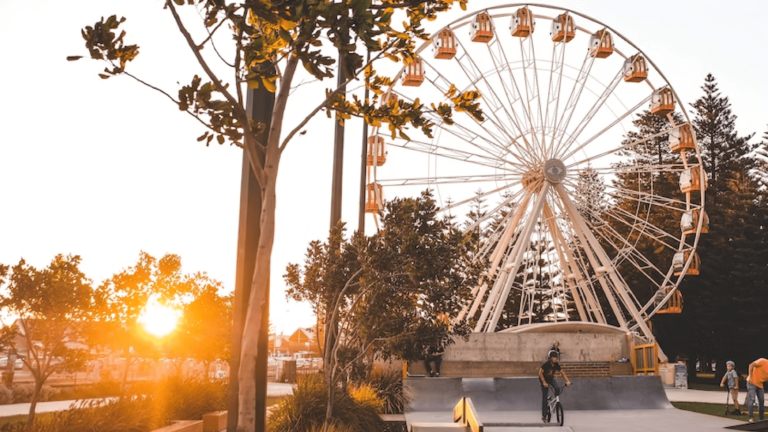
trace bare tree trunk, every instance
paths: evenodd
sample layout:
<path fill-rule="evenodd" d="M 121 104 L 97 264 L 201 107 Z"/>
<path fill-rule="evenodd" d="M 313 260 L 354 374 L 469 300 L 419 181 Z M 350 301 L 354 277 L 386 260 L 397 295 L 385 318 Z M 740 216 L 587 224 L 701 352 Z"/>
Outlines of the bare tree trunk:
<path fill-rule="evenodd" d="M 121 380 L 121 393 L 125 392 L 128 374 L 133 359 L 130 352 L 129 351 L 126 355 L 126 362 L 125 366 Z"/>
<path fill-rule="evenodd" d="M 36 406 L 39 399 L 44 380 L 35 375 L 35 384 L 31 402 L 26 427 L 28 431 L 32 431 L 33 425 L 34 423 Z"/>
<path fill-rule="evenodd" d="M 265 300 L 271 262 L 271 251 L 274 238 L 275 208 L 275 176 L 269 176 L 266 196 L 263 202 L 262 221 L 262 228 L 250 299 L 243 335 L 242 349 L 239 376 L 238 432 L 254 432 L 256 423 L 255 412 L 256 390 L 255 386 L 256 360 L 258 354 L 258 338 L 261 331 L 261 316 L 265 307 L 267 307 Z"/>
<path fill-rule="evenodd" d="M 256 361 L 258 354 L 258 342 L 262 327 L 262 318 L 264 309 L 270 307 L 266 303 L 275 230 L 276 184 L 281 153 L 280 140 L 283 123 L 283 119 L 292 81 L 299 58 L 291 56 L 287 62 L 280 85 L 280 90 L 276 96 L 263 170 L 266 184 L 261 184 L 262 196 L 261 232 L 256 257 L 253 279 L 243 331 L 243 337 L 240 355 L 238 413 L 237 432 L 255 432 L 257 421 L 255 412 L 256 396 Z M 260 145 L 257 143 L 251 143 L 246 139 L 246 145 Z"/>
<path fill-rule="evenodd" d="M 203 368 L 204 380 L 210 381 L 211 380 L 210 375 L 210 369 L 211 361 L 203 361 Z"/>

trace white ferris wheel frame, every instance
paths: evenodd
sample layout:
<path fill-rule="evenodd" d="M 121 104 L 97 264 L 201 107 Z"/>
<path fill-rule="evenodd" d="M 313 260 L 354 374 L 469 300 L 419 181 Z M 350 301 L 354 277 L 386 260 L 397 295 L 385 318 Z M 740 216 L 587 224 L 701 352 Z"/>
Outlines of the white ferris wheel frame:
<path fill-rule="evenodd" d="M 686 242 L 686 235 L 675 236 L 622 209 L 616 208 L 633 221 L 632 230 L 639 229 L 638 237 L 647 230 L 660 238 L 679 241 L 677 248 L 659 239 L 664 245 L 679 252 L 690 251 L 679 276 L 675 279 L 672 266 L 665 272 L 659 269 L 630 243 L 615 249 L 639 269 L 636 259 L 665 277 L 660 287 L 670 288 L 662 301 L 652 299 L 641 305 L 617 269 L 619 262 L 614 262 L 601 245 L 594 232 L 608 241 L 604 234 L 585 220 L 578 211 L 562 183 L 552 184 L 545 180 L 531 187 L 523 187 L 490 212 L 488 217 L 510 201 L 518 204 L 493 235 L 498 245 L 508 245 L 514 240 L 512 248 L 502 263 L 505 248 L 498 246 L 491 252 L 488 245 L 479 252 L 485 256 L 490 252 L 490 267 L 486 274 L 492 276 L 501 270 L 483 306 L 475 331 L 491 332 L 495 330 L 516 275 L 509 275 L 510 270 L 519 268 L 528 247 L 522 239 L 530 239 L 534 227 L 543 215 L 544 229 L 548 231 L 565 277 L 561 279 L 561 293 L 568 292 L 574 300 L 580 320 L 606 324 L 606 317 L 597 295 L 597 285 L 601 287 L 620 327 L 651 341 L 655 339 L 646 322 L 661 309 L 674 294 L 693 261 L 704 221 L 705 187 L 700 190 L 699 216 L 692 243 Z M 567 65 L 563 60 L 566 42 L 554 42 L 545 111 L 541 102 L 541 90 L 538 86 L 538 69 L 531 35 L 520 38 L 520 53 L 523 71 L 528 108 L 522 113 L 527 119 L 515 118 L 512 123 L 518 125 L 518 135 L 505 137 L 506 146 L 488 142 L 493 149 L 514 156 L 520 167 L 535 168 L 521 155 L 538 156 L 545 160 L 557 157 L 564 162 L 650 101 L 650 95 L 586 141 L 577 144 L 579 135 L 622 81 L 621 69 L 610 84 L 604 86 L 603 92 L 573 133 L 566 132 L 579 99 L 586 86 L 595 57 L 587 54 L 566 105 L 561 114 L 559 110 L 563 71 Z M 497 169 L 494 175 L 441 177 L 442 181 L 427 178 L 379 179 L 376 163 L 369 167 L 369 181 L 387 186 L 400 185 L 437 185 L 441 184 L 501 181 L 503 186 L 487 192 L 485 196 L 521 185 L 524 180 L 520 174 L 501 165 L 498 159 L 486 151 L 480 153 L 440 147 L 436 141 L 422 142 L 408 139 L 409 150 Z M 515 3 L 490 7 L 464 16 L 437 30 L 436 35 L 446 28 L 454 31 L 471 24 L 474 17 L 481 12 L 489 15 L 494 34 L 493 40 L 487 44 L 497 75 L 507 68 L 512 75 L 512 66 L 496 33 L 495 19 L 513 17 L 516 8 L 531 7 L 552 10 L 582 18 L 606 30 L 636 50 L 654 70 L 672 92 L 676 101 L 681 101 L 676 91 L 649 56 L 615 29 L 589 16 L 571 9 L 536 3 Z M 692 211 L 691 192 L 686 192 L 685 202 L 638 191 L 623 189 L 605 193 L 612 197 L 637 201 L 638 207 L 642 204 L 672 208 L 677 211 Z M 601 153 L 567 165 L 566 169 L 636 146 L 679 127 L 669 113 L 671 128 L 660 133 L 611 148 Z M 587 243 L 583 255 L 566 247 L 567 238 L 555 217 L 555 209 L 568 215 L 568 222 L 579 240 Z M 475 316 L 489 287 L 487 283 L 482 283 L 471 291 L 474 298 L 455 319 L 459 320 Z M 468 143 L 486 139 L 457 123 L 446 128 L 436 117 L 435 125 L 443 132 L 451 134 Z M 461 58 L 450 61 L 459 64 L 469 79 L 470 86 L 479 91 L 477 84 L 487 76 L 475 65 L 461 65 Z M 538 101 L 539 117 L 542 121 L 540 137 L 530 111 L 531 93 L 535 91 Z M 424 79 L 444 94 L 451 82 L 432 66 L 442 81 Z M 626 219 L 607 213 L 596 216 L 607 230 L 613 229 L 604 221 L 609 217 L 627 224 Z M 387 96 L 397 87 L 407 68 L 403 67 L 385 92 Z M 662 166 L 673 172 L 689 169 L 687 158 L 683 156 L 681 164 Z M 700 150 L 694 132 L 695 158 L 702 167 Z M 459 38 L 454 39 L 471 63 L 472 57 Z M 473 197 L 444 207 L 444 211 L 469 203 Z M 434 43 L 427 40 L 415 51 L 417 56 Z M 554 20 L 554 17 L 531 13 L 532 19 Z M 517 325 L 523 326 L 521 319 L 525 302 L 521 299 Z M 547 146 L 546 130 L 551 120 L 553 134 Z M 546 198 L 551 191 L 561 199 L 558 203 L 551 202 Z M 484 111 L 488 101 L 500 96 L 483 94 Z M 532 68 L 536 82 L 528 82 L 527 68 Z M 706 185 L 706 173 L 699 169 L 700 185 Z M 575 30 L 591 36 L 593 32 L 575 25 Z M 492 44 L 498 45 L 500 57 L 493 57 Z M 686 124 L 691 124 L 686 109 L 681 109 Z M 629 57 L 615 47 L 613 51 L 625 60 Z M 493 122 L 500 108 L 487 117 Z M 596 271 L 591 279 L 586 264 Z M 646 78 L 652 93 L 657 88 Z M 379 128 L 375 126 L 370 136 L 376 136 Z M 513 109 L 505 115 L 518 117 Z M 562 129 L 560 140 L 556 139 L 560 125 Z M 534 211 L 526 211 L 532 201 Z M 505 165 L 516 164 L 504 158 Z M 685 204 L 684 210 L 673 204 Z M 422 61 L 429 66 L 429 61 L 422 56 Z M 629 319 L 624 316 L 623 309 L 629 313 Z M 553 297 L 557 290 L 552 282 Z M 616 238 L 627 241 L 616 232 Z M 554 110 L 550 113 L 550 105 L 554 103 Z M 638 195 L 628 197 L 627 192 Z M 636 256 L 629 258 L 633 250 Z M 504 10 L 511 12 L 492 13 Z"/>

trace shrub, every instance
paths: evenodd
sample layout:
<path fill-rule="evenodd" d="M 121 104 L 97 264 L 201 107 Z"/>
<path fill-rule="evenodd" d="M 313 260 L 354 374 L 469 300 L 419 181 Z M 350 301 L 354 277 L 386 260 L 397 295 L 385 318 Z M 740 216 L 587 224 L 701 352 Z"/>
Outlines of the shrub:
<path fill-rule="evenodd" d="M 176 377 L 153 383 L 146 383 L 131 390 L 146 392 L 145 394 L 130 394 L 104 402 L 96 401 L 81 401 L 76 403 L 68 410 L 36 417 L 32 432 L 77 432 L 86 431 L 109 432 L 147 432 L 167 425 L 172 420 L 200 420 L 205 413 L 226 409 L 227 393 L 227 381 L 214 382 L 193 377 L 185 378 Z M 0 432 L 25 432 L 25 422 L 2 426 Z"/>
<path fill-rule="evenodd" d="M 3 385 L 0 385 L 0 405 L 10 404 L 13 403 L 14 396 L 12 390 Z"/>
<path fill-rule="evenodd" d="M 60 392 L 56 395 L 55 400 L 77 400 L 93 398 L 99 398 L 120 396 L 121 394 L 119 382 L 114 381 L 101 381 L 94 384 L 89 384 L 79 385 L 76 387 L 71 387 L 59 388 Z"/>
<path fill-rule="evenodd" d="M 368 384 L 362 384 L 349 390 L 349 395 L 359 406 L 364 407 L 378 413 L 382 411 L 385 402 L 379 397 L 376 390 Z"/>
<path fill-rule="evenodd" d="M 203 414 L 227 409 L 228 393 L 228 382 L 219 380 L 211 381 L 193 376 L 191 377 L 171 377 L 163 381 L 156 392 L 157 409 L 166 420 L 184 419 L 189 420 L 201 420 Z"/>
<path fill-rule="evenodd" d="M 102 403 L 95 401 L 84 401 L 74 404 L 70 409 L 36 417 L 32 432 L 76 432 L 87 431 L 110 432 L 145 432 L 161 427 L 165 424 L 159 420 L 155 414 L 153 397 L 147 396 L 145 397 L 129 397 L 116 399 Z M 0 431 L 5 432 L 26 432 L 25 422 L 4 425 Z"/>
<path fill-rule="evenodd" d="M 389 369 L 374 368 L 369 381 L 370 386 L 375 389 L 378 396 L 383 402 L 383 408 L 381 412 L 385 414 L 402 414 L 407 403 L 407 398 L 403 391 L 402 373 L 396 369 Z"/>
<path fill-rule="evenodd" d="M 327 405 L 327 388 L 322 376 L 317 374 L 308 374 L 300 377 L 297 387 L 293 394 L 283 399 L 272 412 L 269 418 L 267 428 L 268 432 L 303 432 L 317 430 L 321 430 L 325 418 Z M 376 407 L 380 405 L 381 401 L 377 399 L 373 390 L 360 387 L 351 391 L 356 396 L 352 396 L 340 388 L 335 393 L 332 424 L 336 432 L 380 432 L 383 428 L 383 423 L 376 411 Z"/>
<path fill-rule="evenodd" d="M 18 384 L 12 386 L 13 398 L 13 403 L 22 403 L 31 402 L 34 391 L 35 384 Z M 38 402 L 52 401 L 59 392 L 60 391 L 47 385 L 43 385 Z"/>

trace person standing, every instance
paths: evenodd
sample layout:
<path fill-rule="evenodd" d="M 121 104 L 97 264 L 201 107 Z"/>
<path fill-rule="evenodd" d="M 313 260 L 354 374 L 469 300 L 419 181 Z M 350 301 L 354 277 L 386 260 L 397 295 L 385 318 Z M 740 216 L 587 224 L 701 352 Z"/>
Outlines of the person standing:
<path fill-rule="evenodd" d="M 560 347 L 560 345 L 559 341 L 555 340 L 553 343 L 552 347 L 550 348 L 550 352 L 552 351 L 556 351 L 558 359 L 558 361 L 559 361 L 561 357 L 559 356 L 561 355 L 559 345 Z"/>
<path fill-rule="evenodd" d="M 749 364 L 749 374 L 747 380 L 747 387 L 748 393 L 746 402 L 748 406 L 749 420 L 750 423 L 754 422 L 754 417 L 753 415 L 755 398 L 757 398 L 759 413 L 759 420 L 764 420 L 764 382 L 768 381 L 768 360 L 761 358 Z"/>
<path fill-rule="evenodd" d="M 542 420 L 546 422 L 547 406 L 547 399 L 550 385 L 556 393 L 558 388 L 554 378 L 557 372 L 561 373 L 565 381 L 565 386 L 570 386 L 571 384 L 565 373 L 562 369 L 559 363 L 559 353 L 551 349 L 548 355 L 549 360 L 542 365 L 539 371 L 538 375 L 540 382 L 542 393 Z"/>
<path fill-rule="evenodd" d="M 734 404 L 734 409 L 731 414 L 737 415 L 741 414 L 739 407 L 738 396 L 739 398 L 738 389 L 738 375 L 734 369 L 736 364 L 732 361 L 727 361 L 726 363 L 727 371 L 723 377 L 721 381 L 720 386 L 724 388 L 727 383 L 728 392 L 729 391 Z"/>

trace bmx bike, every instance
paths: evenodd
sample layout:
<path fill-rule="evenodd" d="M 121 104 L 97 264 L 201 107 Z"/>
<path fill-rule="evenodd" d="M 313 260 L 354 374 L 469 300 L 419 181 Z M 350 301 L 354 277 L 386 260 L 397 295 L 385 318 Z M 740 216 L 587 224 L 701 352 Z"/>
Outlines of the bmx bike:
<path fill-rule="evenodd" d="M 549 385 L 553 395 L 548 396 L 547 401 L 547 405 L 545 417 L 545 423 L 551 423 L 552 413 L 554 410 L 556 421 L 562 427 L 564 423 L 564 412 L 563 407 L 560 401 L 559 397 L 562 393 L 565 387 L 565 385 L 562 387 L 558 387 L 551 385 Z"/>

